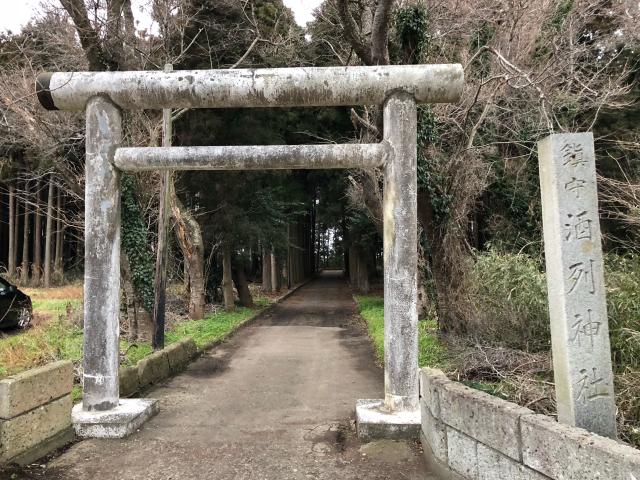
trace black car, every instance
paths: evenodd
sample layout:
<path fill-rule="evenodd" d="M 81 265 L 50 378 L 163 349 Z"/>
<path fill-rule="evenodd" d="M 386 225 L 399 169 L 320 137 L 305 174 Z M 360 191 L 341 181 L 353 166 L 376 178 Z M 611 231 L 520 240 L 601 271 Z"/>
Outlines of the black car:
<path fill-rule="evenodd" d="M 27 328 L 31 322 L 32 318 L 32 305 L 31 298 L 16 287 L 0 277 L 0 329 L 11 328 Z"/>

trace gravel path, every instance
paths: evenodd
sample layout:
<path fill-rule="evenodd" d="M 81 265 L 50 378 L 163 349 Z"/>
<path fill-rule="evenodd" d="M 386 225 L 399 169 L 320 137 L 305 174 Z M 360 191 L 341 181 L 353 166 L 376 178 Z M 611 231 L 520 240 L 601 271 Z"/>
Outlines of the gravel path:
<path fill-rule="evenodd" d="M 124 440 L 88 440 L 79 442 L 47 466 L 46 478 L 54 480 L 249 479 L 287 480 L 394 479 L 436 479 L 426 472 L 419 445 L 384 441 L 363 445 L 356 439 L 353 419 L 356 399 L 382 397 L 383 371 L 375 364 L 373 350 L 362 325 L 357 319 L 349 287 L 336 272 L 328 272 L 303 287 L 250 326 L 241 330 L 227 343 L 213 350 L 191 365 L 187 371 L 149 392 L 148 396 L 160 399 L 160 413 L 135 434 Z"/>

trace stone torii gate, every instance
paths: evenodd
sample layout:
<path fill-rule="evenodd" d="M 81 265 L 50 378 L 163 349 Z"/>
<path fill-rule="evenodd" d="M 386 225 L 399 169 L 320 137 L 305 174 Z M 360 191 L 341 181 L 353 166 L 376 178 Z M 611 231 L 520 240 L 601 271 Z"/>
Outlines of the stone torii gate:
<path fill-rule="evenodd" d="M 384 292 L 385 398 L 381 400 L 359 400 L 356 408 L 359 434 L 392 436 L 418 430 L 420 421 L 418 398 L 417 295 L 417 173 L 416 168 L 417 104 L 458 102 L 463 90 L 464 74 L 461 65 L 412 65 L 406 66 L 301 68 L 233 70 L 46 73 L 38 76 L 36 88 L 41 105 L 50 110 L 86 111 L 86 153 L 83 402 L 74 408 L 73 416 L 77 431 L 83 436 L 122 437 L 131 432 L 156 411 L 155 401 L 148 399 L 120 399 L 119 392 L 120 226 L 120 171 L 152 170 L 351 169 L 384 168 Z M 384 140 L 376 144 L 268 146 L 122 148 L 122 109 L 352 106 L 356 105 L 382 105 L 384 109 Z"/>

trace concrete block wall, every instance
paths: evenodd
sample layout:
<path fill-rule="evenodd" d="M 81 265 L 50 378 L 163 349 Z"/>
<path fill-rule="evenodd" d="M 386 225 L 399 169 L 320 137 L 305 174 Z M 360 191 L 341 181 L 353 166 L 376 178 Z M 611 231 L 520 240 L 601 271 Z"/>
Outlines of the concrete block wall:
<path fill-rule="evenodd" d="M 18 463 L 23 464 L 30 463 L 71 442 L 75 437 L 71 422 L 73 375 L 73 363 L 66 361 L 60 361 L 27 371 L 0 381 L 0 464 Z M 120 383 L 121 397 L 131 396 L 143 388 L 162 381 L 184 370 L 192 359 L 198 355 L 198 349 L 193 339 L 188 338 L 171 345 L 139 361 L 136 366 L 120 368 Z"/>
<path fill-rule="evenodd" d="M 552 418 L 536 414 L 530 410 L 452 381 L 438 370 L 423 368 L 420 374 L 420 387 L 422 418 L 421 439 L 428 461 L 446 477 L 454 479 L 487 480 L 640 480 L 640 451 L 631 447 L 577 428 L 559 424 Z"/>
<path fill-rule="evenodd" d="M 0 381 L 0 463 L 29 463 L 64 445 L 73 439 L 74 434 L 71 425 L 71 419 L 73 375 L 73 363 L 66 361 L 61 361 L 24 372 Z"/>
<path fill-rule="evenodd" d="M 198 355 L 198 348 L 192 338 L 187 338 L 170 345 L 140 360 L 136 366 L 128 367 L 121 367 L 119 371 L 120 391 L 120 397 L 129 397 L 136 393 L 141 389 L 162 381 L 180 372 L 186 368 L 190 361 Z"/>

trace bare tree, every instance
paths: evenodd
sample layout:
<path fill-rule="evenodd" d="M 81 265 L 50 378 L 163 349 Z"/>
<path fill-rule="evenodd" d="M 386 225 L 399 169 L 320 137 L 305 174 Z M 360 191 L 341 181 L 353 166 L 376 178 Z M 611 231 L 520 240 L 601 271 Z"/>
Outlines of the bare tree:
<path fill-rule="evenodd" d="M 491 180 L 491 158 L 499 158 L 516 177 L 535 158 L 535 145 L 538 139 L 552 131 L 574 131 L 594 128 L 603 112 L 628 108 L 633 100 L 629 95 L 632 77 L 630 48 L 619 47 L 622 39 L 627 45 L 638 45 L 638 6 L 597 0 L 528 2 L 523 0 L 481 1 L 413 0 L 402 2 L 401 9 L 414 8 L 414 21 L 422 7 L 428 14 L 428 24 L 422 32 L 413 31 L 413 44 L 405 46 L 401 23 L 392 27 L 390 20 L 395 4 L 391 1 L 368 1 L 329 0 L 322 9 L 319 21 L 333 26 L 337 15 L 342 33 L 342 46 L 332 38 L 326 39 L 341 63 L 381 64 L 388 58 L 387 38 L 395 42 L 396 62 L 413 61 L 432 63 L 460 62 L 464 65 L 467 83 L 460 104 L 435 106 L 430 110 L 437 126 L 437 137 L 421 144 L 419 153 L 428 172 L 427 184 L 418 189 L 418 211 L 420 224 L 429 240 L 428 264 L 436 286 L 439 323 L 443 329 L 464 330 L 468 311 L 464 301 L 465 275 L 473 261 L 470 226 L 474 221 L 478 200 Z M 378 172 L 361 172 L 352 176 L 352 200 L 364 207 L 380 230 L 381 184 Z M 352 111 L 352 121 L 360 128 L 362 141 L 379 138 L 379 112 L 371 107 L 360 114 Z M 344 53 L 345 43 L 357 54 L 357 59 Z M 416 54 L 416 44 L 421 44 L 421 53 Z"/>

